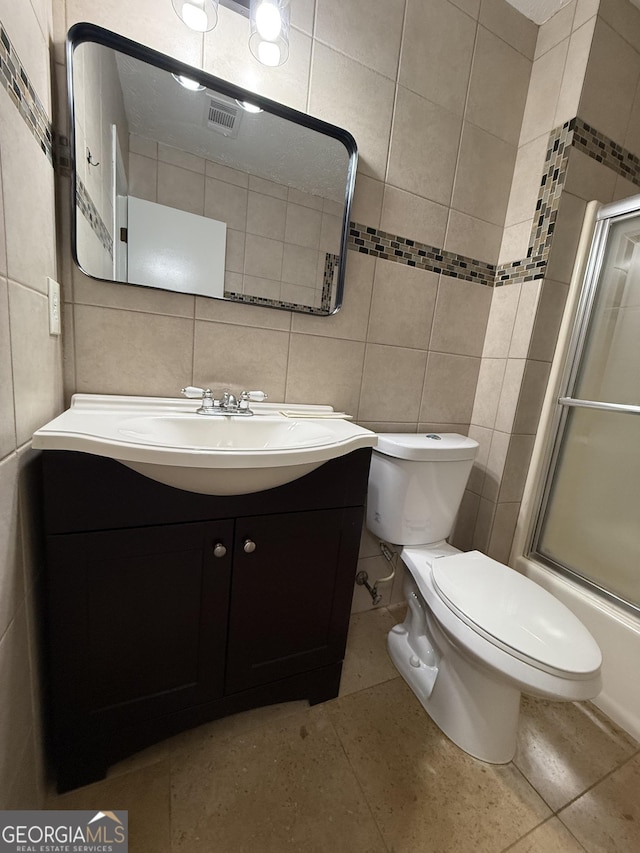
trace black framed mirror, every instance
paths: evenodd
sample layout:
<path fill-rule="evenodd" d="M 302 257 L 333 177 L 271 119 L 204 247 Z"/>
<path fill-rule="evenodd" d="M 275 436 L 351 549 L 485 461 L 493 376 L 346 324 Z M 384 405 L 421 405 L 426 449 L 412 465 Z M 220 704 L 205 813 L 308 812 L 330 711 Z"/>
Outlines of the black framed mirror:
<path fill-rule="evenodd" d="M 348 226 L 357 164 L 357 146 L 350 132 L 250 92 L 95 25 L 81 22 L 70 29 L 66 43 L 71 127 L 72 205 L 72 249 L 74 260 L 86 275 L 113 283 L 157 288 L 319 315 L 335 314 L 343 300 Z"/>

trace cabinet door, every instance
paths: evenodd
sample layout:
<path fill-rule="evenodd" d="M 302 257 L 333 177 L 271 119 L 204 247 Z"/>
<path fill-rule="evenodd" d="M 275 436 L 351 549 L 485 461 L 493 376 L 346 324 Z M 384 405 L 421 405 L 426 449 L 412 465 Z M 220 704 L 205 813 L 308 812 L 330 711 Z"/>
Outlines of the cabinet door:
<path fill-rule="evenodd" d="M 230 613 L 226 692 L 231 693 L 339 662 L 343 656 L 362 521 L 362 507 L 343 510 L 327 510 L 237 519 Z"/>
<path fill-rule="evenodd" d="M 163 714 L 221 695 L 223 686 L 230 568 L 233 528 L 232 522 L 175 525 L 48 537 L 48 588 L 50 603 L 50 656 L 56 716 L 69 724 L 69 713 L 97 721 L 127 723 Z M 219 542 L 226 544 L 226 556 L 214 556 L 214 546 Z"/>

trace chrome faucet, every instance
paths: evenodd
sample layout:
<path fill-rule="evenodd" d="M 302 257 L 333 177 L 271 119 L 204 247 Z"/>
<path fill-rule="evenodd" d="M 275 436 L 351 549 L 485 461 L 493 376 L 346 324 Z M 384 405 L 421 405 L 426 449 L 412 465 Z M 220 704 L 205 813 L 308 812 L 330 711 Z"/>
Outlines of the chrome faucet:
<path fill-rule="evenodd" d="M 202 405 L 196 410 L 197 414 L 213 416 L 227 415 L 242 416 L 251 416 L 255 413 L 249 407 L 249 401 L 258 402 L 267 399 L 267 394 L 261 391 L 242 391 L 238 398 L 228 390 L 223 391 L 221 399 L 215 399 L 211 390 L 192 386 L 188 386 L 180 390 L 183 395 L 191 399 L 201 399 Z"/>
<path fill-rule="evenodd" d="M 220 402 L 221 407 L 226 411 L 231 411 L 236 412 L 239 407 L 237 398 L 233 394 L 226 389 L 223 393 L 222 399 Z"/>

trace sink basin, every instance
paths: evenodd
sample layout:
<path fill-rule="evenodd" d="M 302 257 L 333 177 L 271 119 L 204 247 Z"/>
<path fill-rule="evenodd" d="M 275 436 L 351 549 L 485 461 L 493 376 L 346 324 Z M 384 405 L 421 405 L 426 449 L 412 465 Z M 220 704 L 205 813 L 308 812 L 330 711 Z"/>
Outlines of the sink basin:
<path fill-rule="evenodd" d="M 254 417 L 196 415 L 194 400 L 79 394 L 74 395 L 70 409 L 33 434 L 33 447 L 40 449 L 74 450 L 112 458 L 154 480 L 188 491 L 220 495 L 240 494 L 266 490 L 304 476 L 325 462 L 359 448 L 376 446 L 377 436 L 334 413 L 331 407 L 265 403 L 253 404 Z"/>
<path fill-rule="evenodd" d="M 204 417 L 196 414 L 185 414 L 174 416 L 144 416 L 123 420 L 118 432 L 129 441 L 173 447 L 213 450 L 244 450 L 248 451 L 283 450 L 290 448 L 312 447 L 330 443 L 334 437 L 332 430 L 322 423 L 302 422 L 285 417 L 271 417 L 267 416 L 251 417 L 217 416 Z"/>

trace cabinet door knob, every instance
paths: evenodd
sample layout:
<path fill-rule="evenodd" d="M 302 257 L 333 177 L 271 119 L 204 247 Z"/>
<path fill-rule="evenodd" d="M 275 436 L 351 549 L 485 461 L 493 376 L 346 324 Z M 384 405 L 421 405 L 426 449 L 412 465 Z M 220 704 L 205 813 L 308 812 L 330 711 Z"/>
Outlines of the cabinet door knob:
<path fill-rule="evenodd" d="M 250 539 L 245 539 L 243 545 L 243 549 L 245 553 L 250 553 L 254 552 L 256 548 L 256 544 Z"/>
<path fill-rule="evenodd" d="M 216 542 L 213 549 L 214 557 L 221 558 L 225 556 L 227 552 L 227 549 L 222 542 Z"/>

